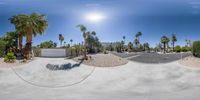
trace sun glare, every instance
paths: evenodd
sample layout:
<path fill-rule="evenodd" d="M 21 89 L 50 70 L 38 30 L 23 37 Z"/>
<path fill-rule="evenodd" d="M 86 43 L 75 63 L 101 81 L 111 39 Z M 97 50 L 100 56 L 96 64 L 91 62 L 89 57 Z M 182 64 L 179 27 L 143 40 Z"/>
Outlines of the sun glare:
<path fill-rule="evenodd" d="M 86 15 L 86 19 L 90 21 L 91 22 L 101 22 L 105 17 L 105 16 L 99 13 L 91 13 Z"/>

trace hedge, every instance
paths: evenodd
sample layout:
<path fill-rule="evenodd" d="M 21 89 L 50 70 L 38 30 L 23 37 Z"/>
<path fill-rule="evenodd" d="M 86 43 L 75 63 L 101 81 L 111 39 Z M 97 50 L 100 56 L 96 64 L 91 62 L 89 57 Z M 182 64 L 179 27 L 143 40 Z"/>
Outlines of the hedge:
<path fill-rule="evenodd" d="M 200 58 L 200 41 L 194 41 L 193 43 L 192 52 L 193 50 L 193 55 Z"/>

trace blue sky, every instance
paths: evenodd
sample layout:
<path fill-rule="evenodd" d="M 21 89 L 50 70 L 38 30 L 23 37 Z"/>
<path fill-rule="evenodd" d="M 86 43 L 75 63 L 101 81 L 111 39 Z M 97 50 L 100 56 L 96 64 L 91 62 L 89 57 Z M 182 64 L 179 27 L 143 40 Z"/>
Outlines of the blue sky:
<path fill-rule="evenodd" d="M 43 36 L 38 36 L 33 39 L 33 45 L 36 45 L 44 41 L 53 40 L 59 44 L 58 34 L 63 34 L 67 43 L 69 43 L 70 39 L 74 39 L 74 43 L 78 43 L 82 41 L 82 35 L 76 25 L 80 24 L 84 24 L 88 29 L 88 31 L 96 31 L 97 35 L 102 42 L 109 42 L 120 41 L 122 40 L 122 36 L 126 36 L 126 42 L 133 41 L 135 37 L 133 36 L 140 30 L 143 34 L 141 38 L 141 43 L 149 42 L 151 46 L 154 46 L 160 42 L 160 37 L 164 35 L 171 37 L 172 32 L 177 35 L 178 41 L 176 44 L 185 45 L 185 39 L 198 40 L 200 39 L 200 0 L 0 0 L 0 36 L 3 36 L 6 32 L 15 30 L 13 25 L 9 22 L 8 18 L 14 15 L 21 13 L 29 14 L 35 12 L 47 15 L 49 25 Z M 93 22 L 85 18 L 85 16 L 94 12 L 103 15 L 105 18 L 98 22 Z"/>

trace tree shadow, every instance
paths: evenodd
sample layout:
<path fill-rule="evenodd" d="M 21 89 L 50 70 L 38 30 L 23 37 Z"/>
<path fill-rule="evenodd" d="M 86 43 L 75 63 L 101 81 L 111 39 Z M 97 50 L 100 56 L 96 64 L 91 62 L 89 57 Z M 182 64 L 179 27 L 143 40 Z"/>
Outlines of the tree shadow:
<path fill-rule="evenodd" d="M 78 67 L 82 64 L 83 60 L 83 58 L 79 63 L 73 64 L 69 63 L 58 65 L 60 64 L 48 64 L 47 63 L 46 68 L 53 71 L 62 70 L 71 70 L 73 68 Z"/>

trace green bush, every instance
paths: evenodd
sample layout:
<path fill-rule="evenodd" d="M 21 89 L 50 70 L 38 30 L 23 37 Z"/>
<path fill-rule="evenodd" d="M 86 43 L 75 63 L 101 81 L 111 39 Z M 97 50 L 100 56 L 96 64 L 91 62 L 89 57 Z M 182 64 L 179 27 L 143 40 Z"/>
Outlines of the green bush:
<path fill-rule="evenodd" d="M 3 57 L 5 55 L 6 47 L 6 43 L 2 40 L 0 38 L 0 57 Z"/>
<path fill-rule="evenodd" d="M 11 63 L 15 62 L 16 58 L 16 57 L 13 52 L 10 52 L 9 54 L 8 52 L 4 59 L 5 62 Z"/>
<path fill-rule="evenodd" d="M 182 52 L 186 52 L 191 51 L 191 47 L 185 46 L 186 47 L 182 47 L 181 50 Z"/>
<path fill-rule="evenodd" d="M 193 55 L 197 57 L 200 57 L 200 41 L 194 41 L 193 43 L 192 52 L 193 50 Z"/>
<path fill-rule="evenodd" d="M 177 52 L 181 52 L 181 46 L 177 45 L 175 48 L 176 53 Z"/>

